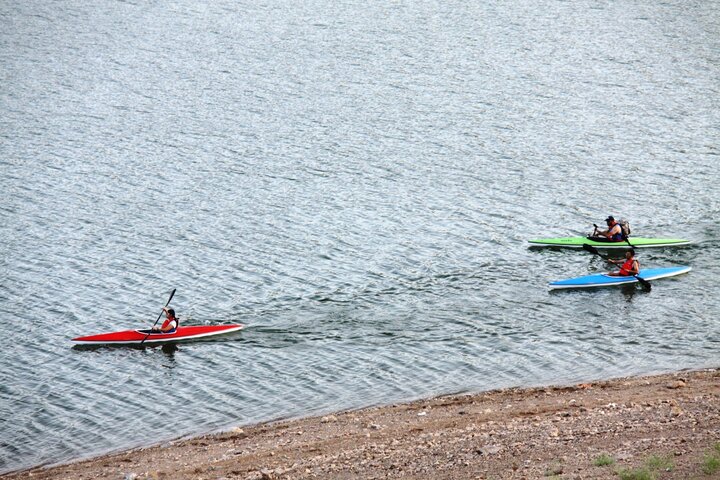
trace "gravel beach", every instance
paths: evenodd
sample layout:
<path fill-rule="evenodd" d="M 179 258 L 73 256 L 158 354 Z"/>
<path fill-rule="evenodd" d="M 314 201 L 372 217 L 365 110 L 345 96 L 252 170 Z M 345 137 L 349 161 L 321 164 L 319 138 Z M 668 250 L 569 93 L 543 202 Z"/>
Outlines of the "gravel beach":
<path fill-rule="evenodd" d="M 112 478 L 121 479 L 349 479 L 353 478 L 482 479 L 561 479 L 652 478 L 665 479 L 720 478 L 720 368 L 643 377 L 624 378 L 583 384 L 522 389 L 505 389 L 469 395 L 455 395 L 314 417 L 236 428 L 231 431 L 187 439 L 58 466 L 15 472 L 1 478 L 70 479 Z"/>

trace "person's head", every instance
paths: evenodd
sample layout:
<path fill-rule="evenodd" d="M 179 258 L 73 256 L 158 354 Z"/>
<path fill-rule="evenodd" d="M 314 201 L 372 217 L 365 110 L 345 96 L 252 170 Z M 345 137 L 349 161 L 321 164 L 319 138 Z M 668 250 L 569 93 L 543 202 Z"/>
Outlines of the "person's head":
<path fill-rule="evenodd" d="M 633 258 L 635 255 L 635 250 L 632 248 L 631 248 L 627 250 L 625 255 L 627 259 Z"/>
<path fill-rule="evenodd" d="M 612 225 L 615 221 L 614 217 L 612 216 L 608 216 L 605 221 L 608 225 Z"/>
<path fill-rule="evenodd" d="M 163 310 L 165 310 L 167 318 L 175 318 L 175 313 L 174 309 L 170 308 L 166 308 Z"/>

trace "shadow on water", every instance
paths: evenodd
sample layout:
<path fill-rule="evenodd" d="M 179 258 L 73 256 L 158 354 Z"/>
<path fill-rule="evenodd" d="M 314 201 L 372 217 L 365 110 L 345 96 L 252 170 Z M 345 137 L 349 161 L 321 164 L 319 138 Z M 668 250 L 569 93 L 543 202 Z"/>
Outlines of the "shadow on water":
<path fill-rule="evenodd" d="M 571 292 L 596 292 L 605 291 L 611 288 L 619 288 L 624 298 L 627 302 L 631 302 L 634 296 L 640 294 L 646 294 L 650 292 L 644 288 L 638 283 L 630 283 L 628 284 L 614 285 L 610 287 L 606 286 L 602 286 L 578 288 L 573 288 L 553 289 L 548 291 L 552 295 L 567 294 Z"/>
<path fill-rule="evenodd" d="M 631 284 L 620 285 L 622 295 L 627 303 L 631 303 L 635 295 L 640 294 L 649 293 L 649 291 L 644 288 L 636 283 Z"/>
<path fill-rule="evenodd" d="M 208 343 L 227 343 L 240 340 L 240 336 L 243 332 L 235 332 L 225 335 L 221 338 L 198 338 L 191 341 L 173 342 L 159 343 L 138 345 L 140 344 L 74 344 L 71 349 L 78 352 L 87 351 L 99 351 L 136 350 L 141 351 L 159 349 L 164 353 L 173 353 L 179 350 L 178 344 L 189 345 Z"/>
<path fill-rule="evenodd" d="M 180 348 L 176 345 L 178 344 L 171 343 L 169 344 L 162 345 L 161 350 L 163 353 L 167 355 L 169 359 L 174 360 L 174 355 L 179 349 Z"/>
<path fill-rule="evenodd" d="M 150 348 L 156 348 L 161 345 L 145 345 L 123 344 L 101 344 L 89 345 L 77 344 L 70 347 L 75 351 L 84 352 L 91 351 L 95 352 L 105 350 L 110 350 L 115 351 L 120 349 L 124 349 L 135 350 L 143 351 Z"/>

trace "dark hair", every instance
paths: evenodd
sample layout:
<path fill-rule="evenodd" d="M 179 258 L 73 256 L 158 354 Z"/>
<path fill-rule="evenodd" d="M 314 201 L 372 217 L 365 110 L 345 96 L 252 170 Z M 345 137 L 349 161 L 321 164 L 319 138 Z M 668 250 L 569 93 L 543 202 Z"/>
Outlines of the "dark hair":
<path fill-rule="evenodd" d="M 633 248 L 628 249 L 628 252 L 631 253 L 632 256 L 635 256 L 635 249 Z"/>
<path fill-rule="evenodd" d="M 175 317 L 175 313 L 174 309 L 170 308 L 167 308 L 166 310 L 169 315 L 174 318 Z"/>

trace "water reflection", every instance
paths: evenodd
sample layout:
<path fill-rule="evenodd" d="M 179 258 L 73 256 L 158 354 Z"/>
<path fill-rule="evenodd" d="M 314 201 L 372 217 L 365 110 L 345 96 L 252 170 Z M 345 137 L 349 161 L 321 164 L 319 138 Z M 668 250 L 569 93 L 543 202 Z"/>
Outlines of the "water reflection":
<path fill-rule="evenodd" d="M 173 343 L 162 345 L 161 350 L 168 361 L 164 366 L 168 368 L 174 368 L 176 364 L 175 352 L 179 351 L 179 347 Z"/>
<path fill-rule="evenodd" d="M 113 351 L 130 350 L 141 351 L 154 350 L 158 348 L 158 345 L 136 345 L 132 344 L 114 345 L 110 344 L 98 345 L 93 345 L 77 344 L 72 346 L 72 350 L 79 352 L 88 352 Z M 180 350 L 176 343 L 168 343 L 159 346 L 163 354 L 174 362 L 175 360 L 174 353 Z"/>
<path fill-rule="evenodd" d="M 621 291 L 624 298 L 627 303 L 631 303 L 635 295 L 640 291 L 644 291 L 644 289 L 638 287 L 638 283 L 633 283 L 631 284 L 627 284 L 621 285 Z"/>

